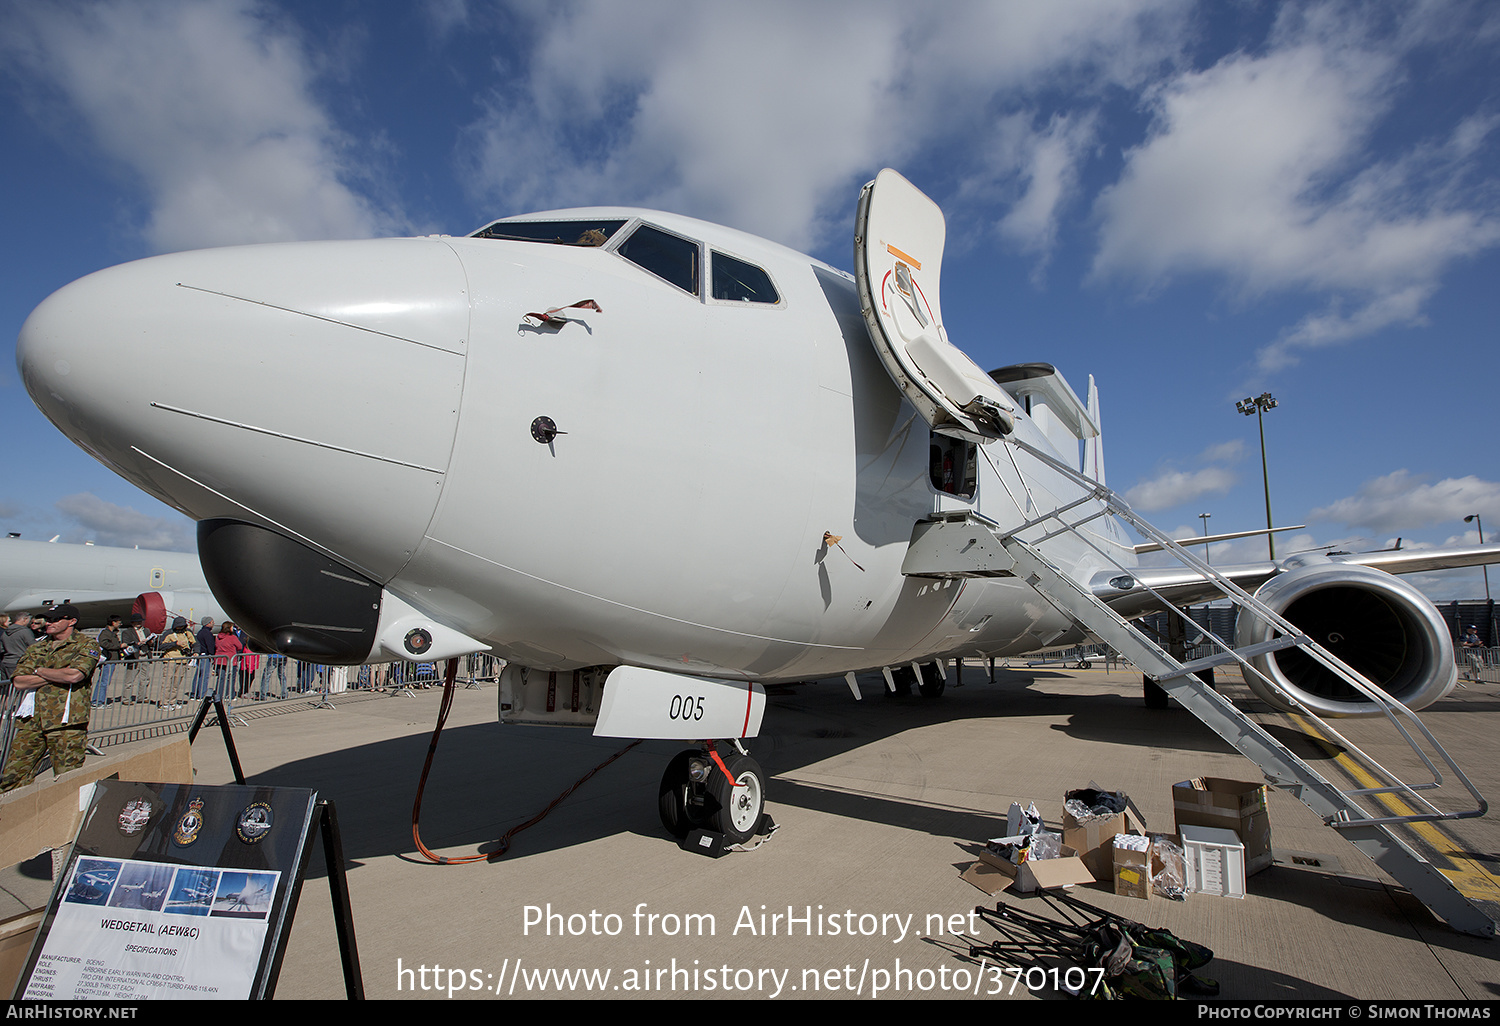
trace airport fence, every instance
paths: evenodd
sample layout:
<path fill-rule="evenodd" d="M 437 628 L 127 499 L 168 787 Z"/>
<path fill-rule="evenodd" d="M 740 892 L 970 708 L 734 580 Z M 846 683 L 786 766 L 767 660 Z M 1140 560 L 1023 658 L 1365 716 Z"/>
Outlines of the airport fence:
<path fill-rule="evenodd" d="M 205 695 L 219 699 L 232 719 L 236 706 L 262 708 L 327 703 L 338 695 L 352 692 L 391 693 L 442 685 L 443 665 L 436 662 L 367 664 L 359 666 L 334 666 L 277 655 L 244 653 L 221 656 L 195 656 L 175 659 L 159 657 L 103 661 L 97 667 L 90 690 L 89 743 L 96 748 L 187 731 Z M 461 658 L 459 680 L 468 684 L 497 680 L 504 661 L 483 653 Z M 15 710 L 24 695 L 7 682 L 3 682 L 4 700 L 0 705 L 0 759 L 9 752 Z"/>

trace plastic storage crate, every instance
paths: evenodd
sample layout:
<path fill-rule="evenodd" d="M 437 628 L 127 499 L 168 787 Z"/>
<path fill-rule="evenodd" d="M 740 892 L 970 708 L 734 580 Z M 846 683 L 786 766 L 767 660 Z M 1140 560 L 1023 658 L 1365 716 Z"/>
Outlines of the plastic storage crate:
<path fill-rule="evenodd" d="M 1181 829 L 1187 873 L 1187 889 L 1189 893 L 1201 893 L 1244 899 L 1246 892 L 1246 879 L 1244 847 L 1235 831 L 1219 828 L 1185 825 Z"/>

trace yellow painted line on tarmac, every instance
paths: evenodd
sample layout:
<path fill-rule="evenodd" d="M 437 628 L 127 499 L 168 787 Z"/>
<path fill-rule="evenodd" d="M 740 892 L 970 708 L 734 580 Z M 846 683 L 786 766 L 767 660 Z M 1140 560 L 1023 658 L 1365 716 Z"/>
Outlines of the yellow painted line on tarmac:
<path fill-rule="evenodd" d="M 1432 861 L 1433 866 L 1446 877 L 1468 898 L 1500 902 L 1500 877 L 1479 862 L 1458 850 L 1458 845 L 1431 821 L 1404 824 L 1433 848 L 1435 852 L 1451 864 L 1446 867 Z M 1324 737 L 1312 724 L 1298 714 L 1287 714 L 1310 738 L 1317 742 L 1362 789 L 1380 786 L 1379 782 L 1337 746 Z M 1399 798 L 1390 794 L 1371 795 L 1393 815 L 1413 815 L 1417 812 Z"/>

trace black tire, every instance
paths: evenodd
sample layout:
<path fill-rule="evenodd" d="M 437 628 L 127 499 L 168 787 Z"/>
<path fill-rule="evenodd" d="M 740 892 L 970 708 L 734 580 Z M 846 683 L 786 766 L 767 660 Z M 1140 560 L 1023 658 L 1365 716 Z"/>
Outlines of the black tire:
<path fill-rule="evenodd" d="M 921 680 L 919 686 L 920 693 L 923 698 L 934 699 L 941 697 L 946 688 L 946 679 L 939 665 L 935 663 L 921 665 Z"/>
<path fill-rule="evenodd" d="M 1159 685 L 1143 674 L 1142 680 L 1145 704 L 1148 709 L 1168 709 L 1168 693 Z"/>
<path fill-rule="evenodd" d="M 661 779 L 659 790 L 659 813 L 662 824 L 669 834 L 680 841 L 694 828 L 702 825 L 703 816 L 697 807 L 689 804 L 688 799 L 690 784 L 688 773 L 690 759 L 701 754 L 697 749 L 691 749 L 678 753 L 668 764 Z"/>
<path fill-rule="evenodd" d="M 755 836 L 764 813 L 765 795 L 765 778 L 763 770 L 753 758 L 735 753 L 725 760 L 725 766 L 734 779 L 733 785 L 716 766 L 708 784 L 710 804 L 715 809 L 709 818 L 709 828 L 723 834 L 731 845 L 742 843 Z"/>

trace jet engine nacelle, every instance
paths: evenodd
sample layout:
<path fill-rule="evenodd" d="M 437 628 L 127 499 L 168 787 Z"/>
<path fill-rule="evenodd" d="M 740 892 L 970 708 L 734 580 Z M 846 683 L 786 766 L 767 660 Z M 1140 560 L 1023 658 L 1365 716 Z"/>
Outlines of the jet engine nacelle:
<path fill-rule="evenodd" d="M 1321 556 L 1298 561 L 1302 564 L 1270 580 L 1257 591 L 1255 596 L 1381 689 L 1414 710 L 1421 709 L 1452 691 L 1457 677 L 1451 634 L 1433 604 L 1410 584 L 1377 569 L 1336 562 Z M 1251 659 L 1252 665 L 1307 708 L 1321 716 L 1362 716 L 1380 713 L 1379 707 L 1299 648 L 1285 649 Z M 1242 611 L 1236 630 L 1236 648 L 1270 639 L 1270 626 Z M 1248 673 L 1246 681 L 1256 694 L 1278 710 L 1291 711 L 1285 698 Z"/>
<path fill-rule="evenodd" d="M 181 616 L 196 622 L 206 615 L 220 615 L 219 610 L 212 595 L 201 589 L 189 589 L 184 591 L 158 590 L 142 592 L 134 598 L 130 611 L 132 615 L 140 614 L 143 618 L 144 625 L 152 634 L 159 634 L 169 629 L 176 617 Z"/>
<path fill-rule="evenodd" d="M 168 623 L 168 611 L 175 608 L 175 595 L 171 592 L 148 591 L 138 594 L 132 603 L 131 614 L 143 616 L 143 625 L 150 633 L 161 634 Z"/>

